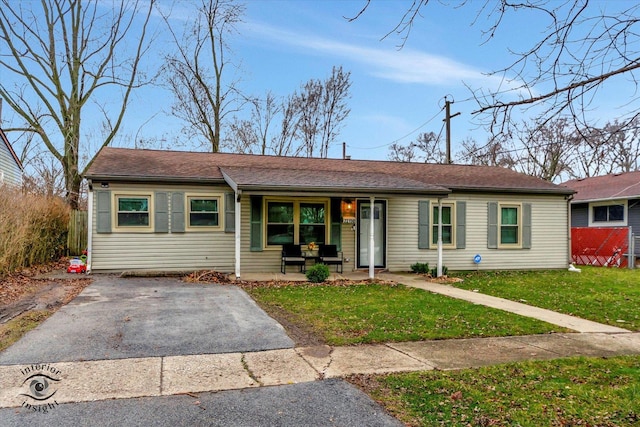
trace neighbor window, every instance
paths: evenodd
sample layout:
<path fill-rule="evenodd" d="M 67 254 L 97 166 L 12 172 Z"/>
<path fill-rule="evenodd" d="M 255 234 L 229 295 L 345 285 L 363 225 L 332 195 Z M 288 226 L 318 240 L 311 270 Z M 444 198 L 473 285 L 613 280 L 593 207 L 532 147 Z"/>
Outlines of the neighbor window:
<path fill-rule="evenodd" d="M 599 223 L 608 222 L 624 222 L 624 216 L 625 206 L 622 204 L 613 204 L 611 205 L 601 205 L 592 207 L 593 218 L 593 222 L 601 222 Z"/>
<path fill-rule="evenodd" d="M 117 227 L 148 227 L 150 224 L 149 210 L 150 198 L 149 196 L 117 196 Z"/>
<path fill-rule="evenodd" d="M 293 243 L 306 244 L 313 242 L 317 244 L 324 243 L 326 239 L 327 225 L 327 204 L 324 202 L 307 201 L 303 202 L 297 201 L 266 201 L 266 243 L 273 246 Z"/>
<path fill-rule="evenodd" d="M 189 219 L 189 227 L 217 227 L 219 224 L 219 198 L 193 197 L 188 197 Z"/>
<path fill-rule="evenodd" d="M 449 204 L 442 204 L 442 243 L 445 245 L 449 245 L 453 244 L 453 205 Z M 438 205 L 434 204 L 432 211 L 432 244 L 437 244 L 438 240 L 438 226 L 440 222 Z"/>
<path fill-rule="evenodd" d="M 520 242 L 520 206 L 501 206 L 499 219 L 500 241 L 500 245 L 518 245 Z"/>

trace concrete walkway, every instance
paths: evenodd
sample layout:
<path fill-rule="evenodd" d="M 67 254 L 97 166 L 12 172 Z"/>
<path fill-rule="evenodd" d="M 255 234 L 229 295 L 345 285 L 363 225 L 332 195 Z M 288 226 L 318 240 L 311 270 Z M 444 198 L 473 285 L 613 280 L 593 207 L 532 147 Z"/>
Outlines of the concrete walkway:
<path fill-rule="evenodd" d="M 37 370 L 51 376 L 49 392 L 55 391 L 54 399 L 56 403 L 171 395 L 292 384 L 350 375 L 439 369 L 443 370 L 469 368 L 525 360 L 541 360 L 573 356 L 610 356 L 640 354 L 640 332 L 631 332 L 493 297 L 428 282 L 408 276 L 381 274 L 379 278 L 401 282 L 407 285 L 536 318 L 572 329 L 583 333 L 552 334 L 514 337 L 426 341 L 340 347 L 318 346 L 251 352 L 136 358 L 43 364 L 39 366 L 9 365 L 0 366 L 0 407 L 20 407 L 26 400 L 23 394 L 29 392 L 28 376 Z M 295 279 L 295 274 L 286 274 L 286 280 Z M 334 275 L 334 280 L 345 276 Z"/>

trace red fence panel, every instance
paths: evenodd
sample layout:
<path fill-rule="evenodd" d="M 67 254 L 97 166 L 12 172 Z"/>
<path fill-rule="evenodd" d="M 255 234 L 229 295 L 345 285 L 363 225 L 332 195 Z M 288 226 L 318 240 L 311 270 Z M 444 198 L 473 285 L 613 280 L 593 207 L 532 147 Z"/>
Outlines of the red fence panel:
<path fill-rule="evenodd" d="M 572 246 L 571 250 L 572 256 L 572 262 L 577 265 L 589 265 L 611 267 L 627 267 L 627 258 L 623 255 L 628 252 L 628 238 L 629 234 L 628 227 L 572 227 L 571 232 Z"/>

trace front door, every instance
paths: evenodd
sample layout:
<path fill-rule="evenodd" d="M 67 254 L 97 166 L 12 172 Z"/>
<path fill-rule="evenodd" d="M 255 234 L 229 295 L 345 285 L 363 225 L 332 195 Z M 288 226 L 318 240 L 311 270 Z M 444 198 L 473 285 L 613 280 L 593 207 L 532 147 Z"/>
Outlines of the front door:
<path fill-rule="evenodd" d="M 374 201 L 373 213 L 370 201 L 358 201 L 358 217 L 357 221 L 358 227 L 358 237 L 357 241 L 358 251 L 358 268 L 364 268 L 369 267 L 370 260 L 369 255 L 369 250 L 371 231 L 371 221 L 373 221 L 374 229 L 374 267 L 379 268 L 384 268 L 386 261 L 386 201 Z"/>

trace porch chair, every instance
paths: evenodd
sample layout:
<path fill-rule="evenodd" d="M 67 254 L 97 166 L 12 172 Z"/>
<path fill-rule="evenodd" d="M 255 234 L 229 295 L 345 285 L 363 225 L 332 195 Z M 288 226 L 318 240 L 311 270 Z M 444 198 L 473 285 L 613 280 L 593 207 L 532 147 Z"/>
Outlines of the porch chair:
<path fill-rule="evenodd" d="M 337 252 L 337 245 L 328 245 L 320 244 L 319 247 L 319 262 L 328 265 L 336 265 L 336 271 L 342 275 L 343 269 L 343 259 L 342 252 Z"/>
<path fill-rule="evenodd" d="M 299 265 L 301 273 L 305 271 L 305 258 L 302 256 L 301 247 L 300 245 L 292 244 L 284 244 L 282 249 L 281 268 L 281 272 L 286 275 L 286 265 Z"/>

